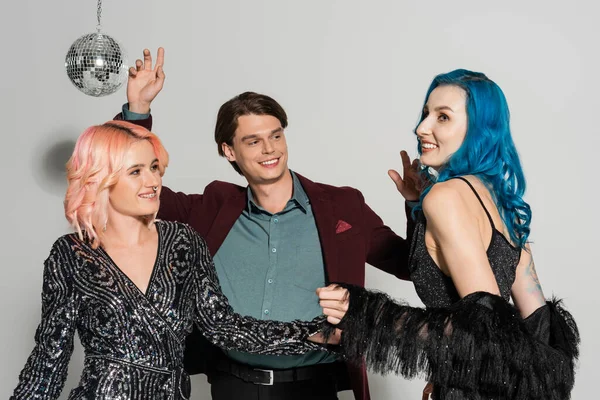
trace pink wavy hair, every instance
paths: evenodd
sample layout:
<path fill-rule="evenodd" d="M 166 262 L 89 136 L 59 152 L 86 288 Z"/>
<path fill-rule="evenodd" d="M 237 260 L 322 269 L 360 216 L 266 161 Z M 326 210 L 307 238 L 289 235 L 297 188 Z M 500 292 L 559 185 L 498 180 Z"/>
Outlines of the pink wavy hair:
<path fill-rule="evenodd" d="M 109 191 L 117 182 L 124 163 L 124 158 L 132 143 L 142 140 L 147 140 L 152 144 L 155 154 L 159 161 L 159 172 L 162 177 L 168 164 L 169 157 L 159 138 L 145 128 L 123 121 L 114 120 L 103 124 L 87 128 L 79 137 L 72 155 L 66 165 L 68 185 L 64 202 L 65 216 L 78 234 L 81 240 L 84 240 L 84 231 L 87 238 L 95 249 L 101 244 L 103 237 L 103 228 L 107 222 Z"/>

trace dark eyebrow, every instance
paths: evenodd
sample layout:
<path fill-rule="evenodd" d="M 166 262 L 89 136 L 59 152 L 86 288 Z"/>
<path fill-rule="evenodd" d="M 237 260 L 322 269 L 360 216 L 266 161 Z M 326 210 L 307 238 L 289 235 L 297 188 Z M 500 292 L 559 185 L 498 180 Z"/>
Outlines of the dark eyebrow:
<path fill-rule="evenodd" d="M 449 106 L 445 106 L 439 106 L 435 108 L 434 107 L 434 111 L 439 112 L 439 111 L 448 110 L 454 113 L 454 112 Z M 428 112 L 429 110 L 428 106 L 424 106 L 423 108 L 423 112 Z"/>
<path fill-rule="evenodd" d="M 255 139 L 259 136 L 255 134 L 251 134 L 249 135 L 243 136 L 241 139 L 241 141 L 246 141 L 251 139 Z"/>
<path fill-rule="evenodd" d="M 257 134 L 251 134 L 249 135 L 243 136 L 241 139 L 242 142 L 248 140 L 253 139 L 257 139 L 259 135 Z M 274 134 L 283 132 L 283 128 L 282 127 L 278 127 L 270 132 L 269 134 L 272 135 Z"/>
<path fill-rule="evenodd" d="M 131 166 L 126 170 L 130 170 L 136 168 L 140 168 L 145 166 L 145 164 L 136 164 Z M 158 158 L 156 158 L 149 164 L 151 165 L 159 161 Z"/>

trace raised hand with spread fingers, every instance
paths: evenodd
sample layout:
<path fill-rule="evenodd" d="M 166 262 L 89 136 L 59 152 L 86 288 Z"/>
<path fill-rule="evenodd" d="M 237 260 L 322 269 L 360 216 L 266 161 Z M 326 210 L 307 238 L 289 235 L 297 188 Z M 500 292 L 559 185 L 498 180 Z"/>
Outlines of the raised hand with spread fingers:
<path fill-rule="evenodd" d="M 150 105 L 157 95 L 162 90 L 165 78 L 165 74 L 163 70 L 164 58 L 164 50 L 161 46 L 157 52 L 157 58 L 154 67 L 150 49 L 144 49 L 143 54 L 143 60 L 137 59 L 135 65 L 129 69 L 129 77 L 127 87 L 127 96 L 130 111 L 141 114 L 146 114 L 150 112 Z"/>
<path fill-rule="evenodd" d="M 397 189 L 407 201 L 416 201 L 419 199 L 423 186 L 418 172 L 419 160 L 415 159 L 411 162 L 410 158 L 406 151 L 402 150 L 400 153 L 402 159 L 403 171 L 403 177 L 395 170 L 392 169 L 388 171 L 388 174 L 395 184 Z"/>

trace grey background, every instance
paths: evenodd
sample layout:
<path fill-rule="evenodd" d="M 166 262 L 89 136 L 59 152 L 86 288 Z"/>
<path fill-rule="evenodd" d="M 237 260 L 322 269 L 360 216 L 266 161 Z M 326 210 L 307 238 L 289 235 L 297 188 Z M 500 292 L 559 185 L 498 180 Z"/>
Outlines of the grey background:
<path fill-rule="evenodd" d="M 124 43 L 132 63 L 144 47 L 166 47 L 166 87 L 152 107 L 156 118 L 154 131 L 161 136 L 173 159 L 164 183 L 181 191 L 198 192 L 213 179 L 244 182 L 217 153 L 211 136 L 218 107 L 227 99 L 247 89 L 270 94 L 282 103 L 291 117 L 287 132 L 291 167 L 314 180 L 359 188 L 373 209 L 399 234 L 405 234 L 402 200 L 385 171 L 400 167 L 399 149 L 407 149 L 414 156 L 416 145 L 412 134 L 427 87 L 435 74 L 461 67 L 485 72 L 503 88 L 511 106 L 513 132 L 528 180 L 527 200 L 533 208 L 532 236 L 534 255 L 545 292 L 563 297 L 579 323 L 583 339 L 581 359 L 573 399 L 592 398 L 599 374 L 593 365 L 600 353 L 594 333 L 598 330 L 597 259 L 599 217 L 597 212 L 598 108 L 597 5 L 591 1 L 481 1 L 425 2 L 390 0 L 354 1 L 331 0 L 177 1 L 104 1 L 104 31 Z M 75 90 L 64 72 L 64 55 L 77 37 L 95 30 L 96 2 L 75 0 L 1 2 L 0 25 L 4 53 L 0 65 L 0 101 L 2 150 L 0 166 L 3 173 L 0 200 L 4 227 L 0 244 L 4 274 L 0 292 L 2 307 L 0 397 L 7 398 L 32 347 L 34 330 L 39 320 L 42 264 L 54 239 L 69 230 L 61 210 L 65 187 L 63 166 L 79 133 L 89 125 L 110 120 L 125 100 L 125 89 L 107 98 L 90 98 Z M 371 391 L 374 399 L 421 398 L 422 380 L 406 381 L 396 376 L 371 376 Z M 367 267 L 367 285 L 420 305 L 411 285 Z M 82 364 L 82 351 L 77 345 L 64 395 L 77 383 Z M 194 378 L 194 399 L 208 399 L 204 376 Z"/>

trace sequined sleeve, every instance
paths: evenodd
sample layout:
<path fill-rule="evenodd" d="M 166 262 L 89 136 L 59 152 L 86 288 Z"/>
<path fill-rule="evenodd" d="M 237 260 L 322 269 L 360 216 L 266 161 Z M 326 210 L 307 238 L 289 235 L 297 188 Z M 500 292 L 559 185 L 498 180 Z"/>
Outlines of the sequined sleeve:
<path fill-rule="evenodd" d="M 242 316 L 234 312 L 228 301 L 227 297 L 222 293 L 214 265 L 208 249 L 203 239 L 194 232 L 194 250 L 198 255 L 197 261 L 196 276 L 198 286 L 197 295 L 197 325 L 204 336 L 213 344 L 228 350 L 233 349 L 249 353 L 270 354 L 301 354 L 314 350 L 324 350 L 323 346 L 307 341 L 307 338 L 320 330 L 324 322 L 324 317 L 318 317 L 310 321 L 303 321 L 283 322 L 267 320 L 258 320 L 252 317 Z"/>
<path fill-rule="evenodd" d="M 73 350 L 73 340 L 75 329 L 76 304 L 71 280 L 67 266 L 63 260 L 61 246 L 56 242 L 44 264 L 42 299 L 42 312 L 41 321 L 35 333 L 35 346 L 19 376 L 19 382 L 10 400 L 42 400 L 57 399 L 60 395 L 66 379 L 69 361 Z"/>

